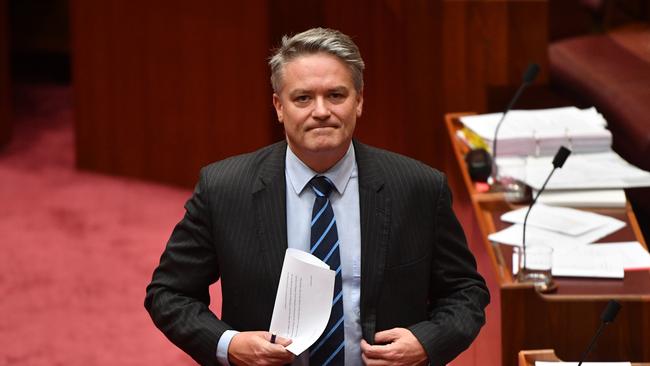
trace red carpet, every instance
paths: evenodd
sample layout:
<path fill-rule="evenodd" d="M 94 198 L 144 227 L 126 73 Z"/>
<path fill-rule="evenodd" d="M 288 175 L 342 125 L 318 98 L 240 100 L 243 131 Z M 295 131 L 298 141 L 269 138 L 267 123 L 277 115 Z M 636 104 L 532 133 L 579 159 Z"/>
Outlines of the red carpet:
<path fill-rule="evenodd" d="M 143 306 L 145 288 L 170 232 L 183 213 L 183 205 L 191 191 L 132 180 L 82 172 L 74 169 L 74 135 L 72 121 L 71 88 L 58 86 L 17 86 L 14 107 L 14 137 L 12 143 L 0 152 L 0 232 L 2 252 L 0 265 L 0 365 L 69 365 L 194 365 L 193 361 L 178 350 L 153 326 Z M 488 313 L 488 324 L 472 347 L 452 365 L 497 365 L 500 359 L 498 343 L 498 308 L 494 298 Z M 487 257 L 478 241 L 472 247 L 486 265 Z M 219 313 L 218 288 L 212 290 L 215 311 Z M 490 278 L 489 266 L 481 265 L 481 272 Z M 462 219 L 469 211 L 458 212 Z"/>
<path fill-rule="evenodd" d="M 173 225 L 182 216 L 184 203 L 189 191 L 129 180 L 79 172 L 74 169 L 73 134 L 70 89 L 65 87 L 18 87 L 14 110 L 15 134 L 11 145 L 0 153 L 0 236 L 3 240 L 0 273 L 0 365 L 174 365 L 193 364 L 189 358 L 175 348 L 153 327 L 143 306 L 145 287 Z"/>

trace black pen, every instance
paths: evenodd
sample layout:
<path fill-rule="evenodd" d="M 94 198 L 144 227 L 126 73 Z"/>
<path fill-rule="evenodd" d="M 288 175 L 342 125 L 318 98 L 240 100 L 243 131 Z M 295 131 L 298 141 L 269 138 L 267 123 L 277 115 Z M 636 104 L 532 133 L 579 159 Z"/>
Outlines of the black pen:
<path fill-rule="evenodd" d="M 275 344 L 276 340 L 276 334 L 273 334 L 272 332 L 270 342 L 273 344 Z"/>

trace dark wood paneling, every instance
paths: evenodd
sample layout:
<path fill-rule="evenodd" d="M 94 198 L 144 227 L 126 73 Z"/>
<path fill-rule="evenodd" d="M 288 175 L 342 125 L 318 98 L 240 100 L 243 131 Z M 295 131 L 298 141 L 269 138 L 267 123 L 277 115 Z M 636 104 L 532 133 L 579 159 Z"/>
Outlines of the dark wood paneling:
<path fill-rule="evenodd" d="M 364 142 L 414 157 L 433 165 L 439 165 L 440 144 L 433 143 L 438 132 L 431 116 L 442 115 L 441 89 L 439 52 L 440 38 L 440 2 L 423 1 L 378 1 L 364 0 L 351 2 L 343 0 L 311 1 L 306 8 L 304 2 L 293 0 L 273 1 L 271 13 L 272 43 L 278 44 L 283 34 L 293 34 L 312 27 L 322 26 L 337 29 L 351 36 L 360 49 L 366 65 L 364 76 L 364 114 L 357 124 L 356 137 Z"/>
<path fill-rule="evenodd" d="M 434 166 L 441 166 L 441 139 L 445 129 L 437 129 L 435 117 L 443 115 L 440 59 L 441 19 L 441 3 L 423 0 L 413 1 L 379 1 L 366 0 L 354 2 L 351 8 L 346 1 L 327 1 L 324 8 L 327 24 L 353 36 L 362 51 L 366 63 L 364 101 L 364 114 L 357 126 L 357 135 L 362 141 L 413 157 Z"/>
<path fill-rule="evenodd" d="M 188 4 L 173 0 L 132 2 L 107 0 L 92 2 L 72 1 L 74 49 L 74 75 L 77 121 L 78 165 L 83 168 L 188 185 L 201 164 L 262 146 L 284 136 L 271 109 L 266 59 L 283 34 L 292 34 L 317 25 L 336 28 L 354 37 L 366 61 L 364 114 L 357 126 L 357 137 L 362 141 L 408 155 L 444 170 L 447 159 L 442 121 L 444 112 L 462 110 L 485 111 L 488 85 L 516 86 L 527 63 L 533 59 L 545 66 L 545 1 L 521 2 L 468 1 L 316 0 L 306 4 L 293 0 L 218 3 L 206 0 L 194 1 Z"/>
<path fill-rule="evenodd" d="M 9 37 L 8 30 L 9 28 L 7 15 L 8 13 L 8 5 L 7 0 L 0 0 L 0 149 L 9 142 L 11 136 L 12 128 L 10 116 L 10 91 L 9 56 Z"/>
<path fill-rule="evenodd" d="M 444 2 L 442 56 L 443 60 L 445 97 L 444 107 L 448 111 L 475 111 L 480 113 L 487 110 L 488 86 L 518 86 L 521 82 L 523 72 L 531 61 L 541 65 L 541 71 L 536 82 L 543 85 L 548 81 L 547 30 L 547 3 L 543 0 L 522 2 L 514 1 L 452 1 Z"/>
<path fill-rule="evenodd" d="M 567 298 L 556 300 L 551 295 L 546 299 L 531 287 L 514 285 L 501 290 L 501 312 L 511 320 L 503 323 L 502 336 L 507 341 L 502 342 L 503 364 L 509 366 L 517 365 L 517 353 L 523 349 L 546 349 L 553 348 L 560 359 L 571 361 L 578 360 L 598 328 L 601 314 L 607 303 L 607 299 L 593 300 L 577 298 L 573 299 Z M 604 330 L 596 346 L 588 359 L 595 361 L 618 361 L 647 362 L 650 358 L 650 348 L 645 344 L 650 334 L 650 302 L 642 294 L 619 299 L 623 307 L 615 321 Z M 637 276 L 647 276 L 648 273 L 632 273 Z"/>
<path fill-rule="evenodd" d="M 537 62 L 541 67 L 541 72 L 536 81 L 537 86 L 547 84 L 548 78 L 548 49 L 547 0 L 534 0 L 530 1 L 444 1 L 442 11 L 442 43 L 439 57 L 442 61 L 441 69 L 442 87 L 436 95 L 443 100 L 443 113 L 472 111 L 479 113 L 486 113 L 494 100 L 504 100 L 500 108 L 504 108 L 521 82 L 523 73 L 530 62 Z M 442 154 L 443 167 L 447 171 L 453 169 L 453 159 L 450 148 L 445 148 Z M 441 118 L 436 119 L 436 131 L 444 129 Z M 462 191 L 463 187 L 452 187 L 456 191 Z M 446 142 L 437 140 L 441 145 Z M 537 103 L 536 107 L 543 107 Z"/>
<path fill-rule="evenodd" d="M 199 168 L 209 162 L 258 148 L 271 142 L 270 95 L 265 61 L 269 50 L 268 11 L 263 1 L 253 6 L 240 2 L 190 1 L 92 1 L 74 0 L 71 4 L 72 17 L 77 163 L 80 168 L 189 186 L 195 182 Z"/>

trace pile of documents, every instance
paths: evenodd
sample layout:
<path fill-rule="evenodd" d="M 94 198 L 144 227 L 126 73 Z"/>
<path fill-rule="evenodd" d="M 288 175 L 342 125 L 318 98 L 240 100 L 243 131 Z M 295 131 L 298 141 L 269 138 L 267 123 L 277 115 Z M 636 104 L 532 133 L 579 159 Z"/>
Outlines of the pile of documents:
<path fill-rule="evenodd" d="M 562 169 L 557 170 L 547 185 L 546 190 L 632 188 L 650 186 L 650 173 L 640 169 L 630 164 L 613 151 L 609 150 L 605 152 L 585 154 L 571 154 Z M 536 190 L 540 189 L 551 170 L 553 156 L 547 156 L 537 157 L 530 156 L 526 157 L 508 157 L 496 158 L 500 174 L 512 177 L 524 182 Z"/>
<path fill-rule="evenodd" d="M 553 155 L 562 144 L 569 148 L 575 153 L 583 153 L 608 151 L 612 142 L 612 136 L 610 131 L 606 129 L 607 124 L 602 115 L 592 108 L 582 110 L 575 107 L 558 108 L 535 110 L 516 110 L 510 111 L 499 129 L 497 148 L 498 156 L 514 156 L 531 155 L 538 156 Z M 486 114 L 461 117 L 461 121 L 465 127 L 482 139 L 491 148 L 497 125 L 503 113 Z"/>
<path fill-rule="evenodd" d="M 542 244 L 553 248 L 553 261 L 552 274 L 556 276 L 585 277 L 623 278 L 624 270 L 643 269 L 650 269 L 650 253 L 638 242 L 598 244 L 593 243 L 625 226 L 624 222 L 604 215 L 568 208 L 547 206 L 542 204 L 537 204 L 532 208 L 528 218 L 526 233 L 526 245 Z M 509 245 L 522 246 L 523 224 L 527 207 L 502 214 L 501 221 L 514 223 L 507 228 L 488 236 L 489 240 Z"/>
<path fill-rule="evenodd" d="M 315 343 L 327 326 L 331 311 L 335 277 L 335 272 L 325 263 L 312 254 L 291 248 L 287 248 L 285 255 L 269 331 L 273 334 L 292 340 L 292 343 L 285 348 L 295 355 L 299 355 Z"/>
<path fill-rule="evenodd" d="M 625 202 L 624 188 L 650 187 L 650 173 L 642 170 L 628 163 L 611 149 L 612 136 L 603 117 L 595 108 L 583 109 L 572 107 L 537 110 L 514 110 L 509 112 L 498 131 L 496 161 L 499 177 L 510 177 L 520 181 L 533 188 L 534 193 L 540 189 L 551 170 L 553 156 L 561 145 L 569 148 L 572 152 L 562 169 L 556 171 L 546 187 L 546 192 L 541 196 L 540 201 L 556 205 L 571 205 L 577 207 L 624 207 Z M 495 113 L 460 117 L 464 127 L 461 131 L 465 141 L 470 144 L 491 149 L 497 125 L 503 113 Z"/>

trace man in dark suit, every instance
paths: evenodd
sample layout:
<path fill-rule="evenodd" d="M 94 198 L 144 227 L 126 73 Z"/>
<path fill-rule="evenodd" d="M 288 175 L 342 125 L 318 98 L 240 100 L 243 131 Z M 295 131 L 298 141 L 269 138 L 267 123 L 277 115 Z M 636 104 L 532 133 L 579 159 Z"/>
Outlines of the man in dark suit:
<path fill-rule="evenodd" d="M 145 305 L 154 321 L 167 337 L 201 364 L 340 364 L 353 365 L 446 364 L 470 345 L 484 322 L 484 309 L 490 297 L 464 236 L 451 207 L 450 193 L 443 174 L 415 160 L 353 141 L 356 119 L 361 116 L 363 103 L 363 62 L 356 46 L 349 37 L 335 30 L 316 28 L 285 39 L 270 61 L 273 99 L 279 121 L 284 125 L 287 140 L 248 154 L 234 157 L 204 167 L 192 198 L 187 201 L 185 216 L 175 228 L 148 287 Z M 289 247 L 318 253 L 325 246 L 324 260 L 337 274 L 330 321 L 321 338 L 305 353 L 296 358 L 285 349 L 290 340 L 279 337 L 273 342 L 268 332 L 285 251 Z M 208 287 L 220 278 L 222 282 L 222 316 L 220 320 L 209 309 Z"/>

